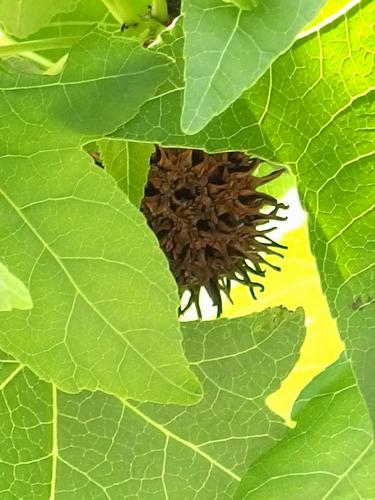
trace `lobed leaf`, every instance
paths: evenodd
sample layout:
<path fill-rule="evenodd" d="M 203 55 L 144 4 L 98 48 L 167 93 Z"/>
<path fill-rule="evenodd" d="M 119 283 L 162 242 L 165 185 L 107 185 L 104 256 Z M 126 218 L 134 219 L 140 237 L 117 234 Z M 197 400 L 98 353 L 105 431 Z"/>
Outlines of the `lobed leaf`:
<path fill-rule="evenodd" d="M 197 133 L 231 104 L 265 72 L 276 58 L 291 46 L 296 36 L 309 21 L 313 19 L 326 0 L 289 0 L 281 2 L 277 0 L 262 0 L 250 9 L 244 10 L 232 4 L 226 4 L 221 0 L 184 0 L 182 6 L 184 17 L 184 31 L 185 35 L 184 56 L 186 61 L 185 70 L 185 79 L 186 83 L 181 120 L 181 129 L 188 134 Z"/>
<path fill-rule="evenodd" d="M 369 407 L 372 418 L 375 423 L 375 390 L 373 380 L 375 375 L 374 320 L 372 285 L 374 280 L 373 215 L 372 186 L 375 173 L 373 157 L 374 102 L 373 91 L 375 76 L 373 65 L 374 40 L 372 36 L 375 6 L 373 2 L 363 1 L 332 23 L 297 42 L 288 52 L 274 63 L 267 74 L 229 108 L 199 133 L 192 136 L 183 135 L 179 123 L 182 107 L 183 38 L 180 25 L 176 27 L 174 41 L 169 50 L 167 45 L 173 35 L 169 33 L 159 50 L 173 54 L 179 67 L 174 69 L 171 84 L 160 87 L 159 97 L 145 104 L 138 115 L 113 135 L 133 140 L 140 138 L 172 146 L 189 147 L 203 147 L 208 151 L 244 150 L 269 161 L 288 165 L 297 178 L 297 184 L 304 206 L 310 215 L 309 222 L 312 250 L 317 259 L 324 292 L 327 296 L 333 317 L 338 318 L 338 325 L 353 363 L 354 372 Z M 162 117 L 156 124 L 153 120 L 156 112 Z"/>
<path fill-rule="evenodd" d="M 116 36 L 110 36 L 98 31 L 85 35 L 71 51 L 62 74 L 53 76 L 0 74 L 0 114 L 2 118 L 3 130 L 0 140 L 0 155 L 28 155 L 40 151 L 55 150 L 78 146 L 111 132 L 134 116 L 142 104 L 153 95 L 160 84 L 168 75 L 170 68 L 170 60 L 163 55 L 153 53 L 142 48 L 136 41 Z"/>
<path fill-rule="evenodd" d="M 297 427 L 286 435 L 282 441 L 268 451 L 253 464 L 241 482 L 234 499 L 252 499 L 277 498 L 281 500 L 297 500 L 304 496 L 323 499 L 350 498 L 371 498 L 375 490 L 375 478 L 373 472 L 375 465 L 375 449 L 369 415 L 354 378 L 349 362 L 342 359 L 317 377 L 303 392 L 296 404 L 293 417 L 297 420 Z"/>
<path fill-rule="evenodd" d="M 122 402 L 100 392 L 71 395 L 56 391 L 55 387 L 40 381 L 26 368 L 4 355 L 0 367 L 0 389 L 0 411 L 3 421 L 0 433 L 0 492 L 4 495 L 45 499 L 87 498 L 120 499 L 157 498 L 184 499 L 231 498 L 242 473 L 252 461 L 279 441 L 287 430 L 282 421 L 265 406 L 265 397 L 276 389 L 295 363 L 303 340 L 304 322 L 302 309 L 293 313 L 281 308 L 277 308 L 234 320 L 188 323 L 183 326 L 185 345 L 191 365 L 205 389 L 205 398 L 196 406 L 184 407 L 138 404 L 128 400 Z"/>
<path fill-rule="evenodd" d="M 199 383 L 189 369 L 183 353 L 177 313 L 178 297 L 175 283 L 169 271 L 167 261 L 142 216 L 117 187 L 114 181 L 99 168 L 93 168 L 83 152 L 63 150 L 57 153 L 41 153 L 30 158 L 0 158 L 0 257 L 27 286 L 33 298 L 34 308 L 30 311 L 2 313 L 0 327 L 0 348 L 28 366 L 43 379 L 54 382 L 59 388 L 68 392 L 77 392 L 83 389 L 100 390 L 125 398 L 179 404 L 193 404 L 201 398 Z"/>

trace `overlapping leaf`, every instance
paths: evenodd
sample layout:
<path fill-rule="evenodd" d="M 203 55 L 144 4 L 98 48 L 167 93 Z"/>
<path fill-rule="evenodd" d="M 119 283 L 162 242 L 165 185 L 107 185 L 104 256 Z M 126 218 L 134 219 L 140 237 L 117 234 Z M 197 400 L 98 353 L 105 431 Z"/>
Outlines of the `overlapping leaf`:
<path fill-rule="evenodd" d="M 125 125 L 110 135 L 115 138 L 128 139 L 143 142 L 160 143 L 166 146 L 203 148 L 210 152 L 223 151 L 234 149 L 260 152 L 260 148 L 266 158 L 276 160 L 276 156 L 263 135 L 261 129 L 250 108 L 249 95 L 254 99 L 252 91 L 264 106 L 267 102 L 267 96 L 270 88 L 268 76 L 264 77 L 252 90 L 246 93 L 221 115 L 213 120 L 210 124 L 199 133 L 192 135 L 187 135 L 181 130 L 180 123 L 183 101 L 184 79 L 183 75 L 184 69 L 183 49 L 184 39 L 181 19 L 172 31 L 165 32 L 162 37 L 163 42 L 156 50 L 171 57 L 175 60 L 170 78 L 160 86 L 154 97 L 142 106 L 139 113 Z"/>
<path fill-rule="evenodd" d="M 23 74 L 17 75 L 0 74 L 0 112 L 1 122 L 0 155 L 28 155 L 39 151 L 54 150 L 69 147 L 74 147 L 111 132 L 134 116 L 143 102 L 152 97 L 158 86 L 168 75 L 170 62 L 165 56 L 153 53 L 144 49 L 135 41 L 98 32 L 94 32 L 87 35 L 73 48 L 62 74 L 54 76 L 44 76 Z"/>
<path fill-rule="evenodd" d="M 13 309 L 28 309 L 32 308 L 32 300 L 28 291 L 25 286 L 17 277 L 10 273 L 8 269 L 2 264 L 0 262 L 0 311 L 9 311 Z"/>
<path fill-rule="evenodd" d="M 318 14 L 310 24 L 304 28 L 303 33 L 300 34 L 303 36 L 309 34 L 310 32 L 330 23 L 333 22 L 340 17 L 350 10 L 355 4 L 359 4 L 362 0 L 327 0 L 322 8 Z"/>
<path fill-rule="evenodd" d="M 200 387 L 187 365 L 182 349 L 177 313 L 178 299 L 175 283 L 168 269 L 166 259 L 142 216 L 117 187 L 114 181 L 99 168 L 95 169 L 82 152 L 65 150 L 58 153 L 41 153 L 30 158 L 1 158 L 0 163 L 0 257 L 29 288 L 35 307 L 30 311 L 2 313 L 0 325 L 0 347 L 30 367 L 43 379 L 55 382 L 63 391 L 76 392 L 82 389 L 101 390 L 122 397 L 131 397 L 137 400 L 189 404 L 200 400 Z"/>
<path fill-rule="evenodd" d="M 75 11 L 63 13 L 57 15 L 47 23 L 37 32 L 28 36 L 26 40 L 63 39 L 65 43 L 70 38 L 81 37 L 98 26 L 102 31 L 110 33 L 117 32 L 119 35 L 120 25 L 113 17 L 105 6 L 103 2 L 95 0 L 80 0 Z M 68 52 L 69 43 L 62 48 L 57 48 L 45 50 L 39 54 L 53 62 L 58 60 Z"/>
<path fill-rule="evenodd" d="M 0 25 L 2 25 L 6 32 L 20 38 L 24 38 L 37 31 L 50 21 L 56 14 L 73 11 L 77 6 L 80 0 L 0 0 Z"/>
<path fill-rule="evenodd" d="M 244 9 L 242 4 L 249 4 L 249 0 L 241 0 L 241 8 L 231 3 L 226 4 L 221 0 L 183 0 L 185 42 L 184 55 L 186 60 L 185 73 L 186 86 L 181 121 L 182 131 L 191 134 L 196 133 L 208 124 L 211 119 L 221 113 L 231 104 L 265 72 L 274 60 L 292 44 L 296 36 L 308 22 L 312 20 L 326 0 L 289 0 L 281 2 L 277 0 L 263 0 L 252 4 L 251 8 Z"/>
<path fill-rule="evenodd" d="M 303 310 L 292 313 L 278 307 L 246 318 L 183 325 L 185 346 L 191 365 L 205 387 L 205 398 L 199 405 L 186 408 L 135 403 L 128 400 L 123 402 L 99 392 L 70 395 L 58 391 L 51 385 L 40 381 L 28 370 L 3 354 L 0 366 L 0 413 L 2 420 L 0 431 L 0 492 L 3 497 L 54 499 L 79 498 L 141 498 L 198 499 L 217 498 L 230 499 L 246 466 L 278 442 L 287 430 L 280 419 L 265 407 L 265 397 L 276 389 L 295 363 L 303 338 Z"/>
<path fill-rule="evenodd" d="M 288 164 L 297 176 L 299 190 L 305 206 L 310 214 L 311 243 L 319 266 L 324 291 L 327 295 L 333 315 L 337 317 L 342 335 L 346 340 L 356 375 L 375 421 L 375 402 L 374 375 L 375 359 L 373 295 L 371 291 L 374 278 L 373 220 L 371 187 L 375 173 L 373 155 L 374 104 L 373 91 L 375 76 L 373 65 L 374 40 L 372 36 L 375 7 L 373 2 L 363 1 L 335 22 L 296 43 L 293 48 L 276 62 L 262 79 L 200 133 L 190 137 L 182 134 L 177 110 L 182 110 L 182 40 L 180 28 L 176 29 L 177 37 L 169 50 L 166 46 L 159 49 L 168 51 L 175 56 L 179 67 L 174 70 L 172 83 L 161 88 L 159 98 L 155 98 L 143 107 L 140 114 L 114 135 L 131 139 L 139 138 L 171 145 L 204 147 L 209 151 L 228 150 L 247 150 L 261 157 L 280 163 Z M 158 113 L 162 116 L 156 124 L 152 118 Z"/>
<path fill-rule="evenodd" d="M 105 168 L 108 173 L 114 177 L 120 189 L 122 189 L 135 206 L 139 206 L 144 194 L 144 187 L 147 179 L 150 157 L 154 149 L 153 145 L 141 143 L 134 143 L 126 141 L 117 141 L 106 139 L 102 139 L 99 143 L 100 154 Z"/>
<path fill-rule="evenodd" d="M 315 379 L 302 394 L 295 406 L 294 417 L 297 422 L 297 427 L 272 449 L 268 451 L 252 465 L 239 487 L 235 499 L 262 500 L 266 498 L 276 498 L 282 500 L 298 500 L 303 497 L 324 499 L 351 498 L 373 498 L 375 491 L 375 449 L 369 416 L 350 367 L 350 363 L 342 360 L 333 365 Z"/>
<path fill-rule="evenodd" d="M 251 10 L 255 8 L 258 4 L 258 0 L 223 0 L 224 2 L 229 3 L 236 6 L 241 9 L 247 10 Z"/>

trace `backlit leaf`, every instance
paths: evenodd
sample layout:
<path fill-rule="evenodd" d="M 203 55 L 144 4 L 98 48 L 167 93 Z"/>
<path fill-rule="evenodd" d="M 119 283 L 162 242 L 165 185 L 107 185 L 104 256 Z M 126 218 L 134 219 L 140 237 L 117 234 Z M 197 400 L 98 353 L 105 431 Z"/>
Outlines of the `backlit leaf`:
<path fill-rule="evenodd" d="M 6 32 L 19 38 L 24 38 L 37 31 L 51 20 L 57 13 L 74 11 L 80 0 L 0 0 L 0 25 L 2 25 Z"/>
<path fill-rule="evenodd" d="M 28 286 L 35 305 L 31 311 L 2 313 L 0 325 L 0 348 L 30 367 L 43 379 L 54 382 L 60 389 L 76 393 L 82 389 L 101 390 L 125 398 L 191 405 L 200 399 L 200 386 L 189 369 L 183 353 L 177 315 L 178 299 L 176 287 L 165 258 L 143 217 L 117 187 L 111 177 L 92 165 L 82 152 L 65 150 L 58 153 L 41 153 L 30 158 L 4 158 L 0 160 L 0 258 Z M 19 189 L 19 178 L 23 183 L 23 190 Z"/>
<path fill-rule="evenodd" d="M 373 473 L 375 466 L 375 449 L 369 416 L 350 367 L 350 363 L 342 360 L 329 368 L 309 385 L 303 392 L 295 406 L 293 416 L 297 423 L 297 427 L 272 449 L 268 451 L 253 464 L 242 481 L 235 497 L 236 500 L 242 499 L 261 500 L 268 498 L 276 498 L 282 500 L 298 500 L 302 497 L 325 499 L 337 499 L 372 498 L 375 491 L 375 477 Z"/>
<path fill-rule="evenodd" d="M 32 309 L 32 300 L 28 291 L 25 286 L 17 277 L 10 273 L 8 269 L 2 264 L 0 262 L 0 311 L 9 311 L 13 309 Z"/>
<path fill-rule="evenodd" d="M 255 8 L 258 4 L 260 0 L 222 0 L 226 3 L 231 3 L 231 4 L 236 6 L 241 9 L 246 10 L 251 10 Z"/>
<path fill-rule="evenodd" d="M 178 109 L 182 109 L 182 73 L 183 69 L 181 28 L 177 26 L 175 40 L 169 52 L 174 55 L 180 66 L 174 69 L 172 83 L 161 88 L 159 98 L 145 104 L 139 115 L 113 135 L 134 140 L 139 137 L 168 145 L 202 147 L 210 151 L 231 150 L 246 150 L 257 156 L 274 162 L 288 164 L 296 177 L 301 199 L 310 216 L 309 221 L 312 248 L 317 260 L 324 292 L 327 296 L 333 316 L 338 318 L 338 324 L 342 338 L 347 342 L 348 353 L 361 389 L 365 395 L 374 422 L 375 420 L 375 353 L 373 285 L 374 277 L 373 216 L 374 150 L 374 106 L 373 89 L 375 78 L 373 59 L 375 44 L 372 34 L 375 15 L 375 2 L 364 1 L 337 20 L 296 43 L 287 53 L 276 61 L 266 75 L 227 110 L 198 134 L 190 137 L 183 134 L 179 125 Z M 162 117 L 155 127 L 149 126 L 157 109 Z M 158 50 L 167 50 L 166 45 Z"/>
<path fill-rule="evenodd" d="M 0 366 L 0 412 L 2 419 L 0 438 L 0 492 L 19 498 L 32 498 L 64 500 L 68 498 L 138 499 L 205 500 L 209 498 L 231 499 L 241 475 L 254 460 L 277 443 L 288 430 L 280 419 L 265 406 L 265 397 L 276 389 L 295 363 L 303 338 L 303 310 L 293 313 L 279 307 L 251 316 L 237 319 L 183 325 L 185 347 L 192 367 L 205 389 L 205 397 L 197 406 L 185 407 L 139 404 L 129 400 L 123 402 L 100 392 L 68 395 L 37 379 L 31 372 L 3 354 Z"/>

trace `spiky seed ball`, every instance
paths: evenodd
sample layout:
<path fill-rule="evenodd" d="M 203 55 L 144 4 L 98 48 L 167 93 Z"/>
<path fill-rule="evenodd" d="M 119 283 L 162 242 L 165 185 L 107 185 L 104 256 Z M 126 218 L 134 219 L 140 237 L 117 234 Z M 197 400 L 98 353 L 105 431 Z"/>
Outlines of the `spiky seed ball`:
<path fill-rule="evenodd" d="M 151 159 L 150 171 L 141 208 L 147 219 L 148 223 L 159 239 L 160 245 L 168 258 L 171 270 L 177 282 L 181 294 L 188 289 L 190 298 L 182 313 L 194 304 L 200 317 L 199 293 L 202 286 L 206 289 L 217 309 L 218 317 L 222 312 L 221 290 L 230 298 L 230 281 L 235 280 L 247 285 L 254 296 L 254 288 L 258 287 L 263 291 L 263 285 L 252 280 L 252 276 L 265 276 L 261 264 L 268 264 L 264 257 L 268 254 L 278 254 L 273 247 L 282 247 L 270 239 L 268 233 L 272 229 L 259 227 L 271 220 L 283 220 L 278 214 L 279 208 L 287 208 L 271 196 L 257 191 L 258 187 L 280 175 L 282 169 L 263 177 L 257 177 L 252 174 L 260 162 L 242 153 L 234 152 L 218 154 L 208 154 L 199 150 L 166 148 L 158 147 Z"/>

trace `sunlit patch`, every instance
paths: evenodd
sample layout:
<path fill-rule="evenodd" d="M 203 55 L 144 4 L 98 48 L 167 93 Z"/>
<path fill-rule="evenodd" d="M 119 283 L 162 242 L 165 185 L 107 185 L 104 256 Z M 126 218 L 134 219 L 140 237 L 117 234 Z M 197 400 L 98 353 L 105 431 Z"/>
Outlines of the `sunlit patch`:
<path fill-rule="evenodd" d="M 267 279 L 267 287 L 258 301 L 250 300 L 246 287 L 236 286 L 233 290 L 233 297 L 234 305 L 225 302 L 224 311 L 224 316 L 233 317 L 245 315 L 271 307 L 283 305 L 292 311 L 301 306 L 305 309 L 307 336 L 301 351 L 301 357 L 287 379 L 282 382 L 280 389 L 268 397 L 266 402 L 273 411 L 283 417 L 288 425 L 293 425 L 290 416 L 292 407 L 296 398 L 303 388 L 317 375 L 337 359 L 343 348 L 343 344 L 339 337 L 335 321 L 331 317 L 326 299 L 322 292 L 320 281 L 314 257 L 311 255 L 306 222 L 297 228 L 284 234 L 281 241 L 288 247 L 287 256 L 284 260 L 281 273 L 269 273 Z M 295 200 L 290 210 L 289 220 L 293 219 L 301 221 L 301 209 Z"/>

